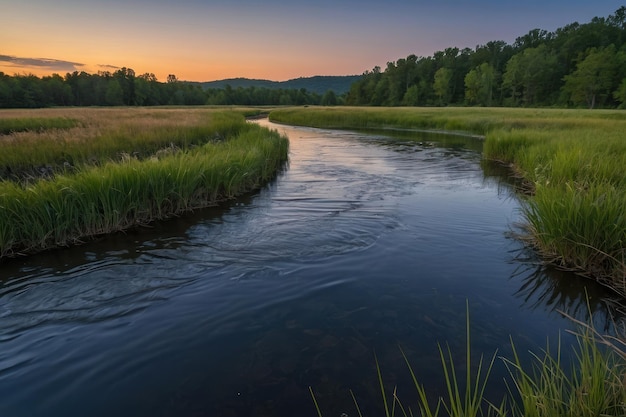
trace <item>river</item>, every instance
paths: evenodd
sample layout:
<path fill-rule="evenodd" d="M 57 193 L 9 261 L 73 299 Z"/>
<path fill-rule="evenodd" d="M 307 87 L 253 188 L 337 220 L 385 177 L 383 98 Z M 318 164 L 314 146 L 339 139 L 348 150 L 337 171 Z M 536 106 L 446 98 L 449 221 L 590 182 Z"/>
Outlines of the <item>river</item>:
<path fill-rule="evenodd" d="M 469 309 L 473 354 L 511 356 L 510 337 L 524 358 L 528 349 L 540 353 L 548 338 L 568 344 L 573 340 L 565 331 L 574 327 L 557 309 L 585 318 L 585 285 L 601 323 L 606 315 L 606 294 L 599 288 L 568 274 L 544 270 L 510 233 L 519 219 L 520 203 L 507 179 L 481 165 L 481 140 L 456 135 L 335 131 L 274 125 L 266 120 L 257 122 L 280 131 L 290 138 L 290 162 L 274 181 L 259 191 L 225 204 L 74 247 L 3 262 L 0 268 L 0 417 L 144 416 L 317 416 L 309 390 L 311 386 L 325 416 L 356 415 L 350 389 L 366 415 L 380 414 L 381 400 L 376 373 L 375 354 L 390 394 L 395 384 L 408 405 L 415 398 L 400 348 L 404 350 L 417 375 L 434 396 L 444 392 L 437 345 L 449 346 L 460 370 L 464 369 L 466 313 Z M 501 360 L 496 359 L 488 395 L 497 400 L 505 391 L 501 380 L 508 374 Z"/>

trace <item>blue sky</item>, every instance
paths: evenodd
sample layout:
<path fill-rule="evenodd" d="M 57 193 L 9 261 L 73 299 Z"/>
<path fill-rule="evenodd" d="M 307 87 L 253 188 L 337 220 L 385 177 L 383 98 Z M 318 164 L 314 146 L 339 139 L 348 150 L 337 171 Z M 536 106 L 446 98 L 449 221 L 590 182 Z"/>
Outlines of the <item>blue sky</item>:
<path fill-rule="evenodd" d="M 575 21 L 585 23 L 595 16 L 607 16 L 623 5 L 618 1 L 597 0 L 543 1 L 471 1 L 449 0 L 438 1 L 366 0 L 267 1 L 185 0 L 174 1 L 156 0 L 1 0 L 3 23 L 0 27 L 0 71 L 7 73 L 31 73 L 42 75 L 54 72 L 114 70 L 123 66 L 132 68 L 138 73 L 153 72 L 162 81 L 171 73 L 184 80 L 205 81 L 225 78 L 242 77 L 284 80 L 301 76 L 358 74 L 411 54 L 427 56 L 451 46 L 472 48 L 493 40 L 503 40 L 510 43 L 533 28 L 553 30 Z"/>

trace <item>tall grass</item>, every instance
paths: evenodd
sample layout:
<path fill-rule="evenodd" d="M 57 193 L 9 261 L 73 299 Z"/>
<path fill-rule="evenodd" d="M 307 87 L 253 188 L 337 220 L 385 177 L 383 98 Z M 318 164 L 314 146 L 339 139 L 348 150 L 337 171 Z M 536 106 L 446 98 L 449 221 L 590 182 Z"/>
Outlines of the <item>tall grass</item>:
<path fill-rule="evenodd" d="M 626 297 L 626 115 L 623 111 L 593 110 L 470 108 L 289 108 L 272 111 L 269 118 L 278 122 L 329 128 L 375 128 L 438 129 L 468 132 L 485 136 L 484 158 L 497 161 L 511 166 L 514 174 L 523 178 L 529 196 L 522 205 L 525 224 L 523 239 L 537 248 L 547 261 L 557 266 L 596 279 Z"/>
<path fill-rule="evenodd" d="M 579 322 L 575 345 L 564 347 L 559 339 L 556 349 L 551 349 L 549 343 L 540 355 L 533 352 L 530 364 L 523 362 L 512 340 L 513 358 L 502 358 L 509 371 L 509 377 L 505 382 L 508 387 L 508 393 L 498 405 L 485 400 L 485 390 L 496 356 L 495 352 L 489 362 L 483 362 L 482 355 L 476 364 L 471 361 L 470 327 L 468 312 L 466 326 L 466 346 L 464 372 L 458 372 L 453 361 L 453 355 L 449 348 L 439 347 L 441 365 L 447 393 L 434 400 L 429 399 L 428 389 L 419 379 L 419 374 L 411 365 L 406 355 L 402 353 L 415 388 L 416 410 L 407 405 L 406 399 L 398 398 L 396 386 L 391 390 L 384 386 L 380 364 L 375 357 L 378 384 L 382 397 L 382 405 L 385 417 L 408 416 L 435 417 L 443 416 L 454 417 L 475 417 L 482 416 L 505 417 L 604 417 L 626 415 L 626 353 L 623 349 L 626 345 L 625 341 L 613 337 L 600 335 L 593 326 Z M 573 360 L 567 363 L 563 359 L 563 349 L 573 349 Z M 322 417 L 321 409 L 311 387 L 311 393 L 318 416 Z M 350 391 L 359 417 L 364 416 L 351 390 Z"/>
<path fill-rule="evenodd" d="M 597 338 L 595 329 L 585 325 L 577 334 L 573 363 L 568 366 L 562 362 L 562 347 L 559 340 L 556 351 L 551 351 L 549 346 L 540 354 L 533 354 L 534 360 L 529 370 L 523 364 L 513 344 L 513 359 L 504 359 L 511 374 L 514 388 L 513 393 L 519 400 L 513 403 L 512 415 L 527 417 L 547 417 L 574 416 L 585 417 L 608 416 L 626 416 L 626 359 L 618 354 L 617 345 L 612 345 L 606 350 Z"/>
<path fill-rule="evenodd" d="M 626 297 L 626 116 L 624 121 L 598 120 L 594 128 L 565 128 L 554 131 L 531 129 L 508 131 L 496 130 L 487 135 L 484 152 L 486 157 L 513 163 L 517 171 L 531 184 L 533 196 L 524 203 L 523 210 L 526 221 L 525 229 L 529 240 L 549 262 L 594 278 Z"/>
<path fill-rule="evenodd" d="M 39 168 L 45 167 L 47 172 L 63 172 L 68 168 L 75 169 L 90 165 L 100 165 L 111 160 L 118 161 L 130 154 L 139 158 L 146 158 L 166 147 L 175 148 L 184 150 L 236 134 L 242 126 L 240 115 L 234 112 L 225 112 L 190 110 L 185 113 L 169 109 L 129 109 L 125 111 L 104 109 L 93 110 L 89 112 L 79 112 L 74 117 L 82 123 L 77 128 L 62 130 L 29 131 L 8 135 L 0 138 L 3 151 L 0 155 L 0 167 L 5 168 L 5 177 L 24 177 L 36 175 Z M 0 118 L 0 123 L 15 120 L 30 120 L 25 118 L 18 119 Z"/>
<path fill-rule="evenodd" d="M 73 174 L 59 174 L 52 180 L 42 180 L 26 185 L 8 181 L 0 182 L 0 257 L 73 244 L 91 236 L 121 230 L 196 208 L 208 206 L 256 188 L 271 178 L 287 159 L 288 141 L 277 133 L 246 122 L 241 116 L 228 116 L 215 126 L 225 133 L 224 140 L 207 142 L 203 145 L 173 152 L 162 152 L 142 160 L 126 156 L 121 162 L 110 161 L 98 166 L 86 167 Z"/>
<path fill-rule="evenodd" d="M 272 122 L 324 128 L 341 128 L 346 129 L 379 128 L 429 129 L 467 132 L 480 135 L 484 135 L 495 129 L 547 129 L 556 130 L 564 128 L 580 128 L 585 126 L 595 128 L 602 125 L 610 126 L 612 122 L 625 122 L 620 112 L 599 110 L 592 112 L 584 110 L 530 109 L 492 108 L 422 108 L 400 107 L 389 108 L 373 107 L 294 107 L 271 110 L 269 117 Z"/>
<path fill-rule="evenodd" d="M 78 126 L 78 121 L 63 117 L 49 117 L 23 118 L 0 118 L 0 135 L 6 135 L 18 132 L 33 131 L 39 132 L 50 129 L 68 129 Z"/>

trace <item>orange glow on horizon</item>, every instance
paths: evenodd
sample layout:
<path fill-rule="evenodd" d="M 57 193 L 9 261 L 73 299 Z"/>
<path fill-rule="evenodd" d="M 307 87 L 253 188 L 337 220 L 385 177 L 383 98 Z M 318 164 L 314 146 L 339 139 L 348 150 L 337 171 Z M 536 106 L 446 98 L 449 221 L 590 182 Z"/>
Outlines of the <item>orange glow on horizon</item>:
<path fill-rule="evenodd" d="M 297 66 L 287 67 L 279 64 L 274 67 L 266 65 L 261 66 L 228 64 L 223 62 L 216 65 L 202 63 L 188 64 L 179 64 L 175 66 L 165 66 L 144 59 L 138 66 L 132 63 L 122 64 L 118 66 L 108 65 L 89 64 L 77 65 L 72 68 L 61 69 L 42 66 L 28 65 L 0 62 L 0 71 L 11 76 L 18 75 L 22 76 L 33 75 L 40 78 L 57 74 L 64 78 L 67 73 L 84 72 L 91 74 L 96 74 L 100 72 L 114 72 L 123 67 L 133 69 L 137 75 L 153 72 L 159 81 L 164 82 L 169 74 L 175 74 L 180 81 L 195 81 L 199 82 L 241 77 L 245 78 L 266 79 L 276 81 L 283 81 L 295 78 L 319 75 L 352 75 L 359 74 L 369 68 L 363 69 L 357 72 L 348 70 L 343 71 L 339 68 L 331 73 L 321 68 L 317 70 L 308 67 L 303 63 Z"/>

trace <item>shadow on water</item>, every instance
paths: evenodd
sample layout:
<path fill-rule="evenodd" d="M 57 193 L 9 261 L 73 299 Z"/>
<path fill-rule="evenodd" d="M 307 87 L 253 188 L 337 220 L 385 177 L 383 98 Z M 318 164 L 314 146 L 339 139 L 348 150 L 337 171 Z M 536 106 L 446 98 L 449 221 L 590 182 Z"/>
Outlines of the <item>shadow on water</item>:
<path fill-rule="evenodd" d="M 515 292 L 516 296 L 523 300 L 524 307 L 533 310 L 539 310 L 555 312 L 565 312 L 572 317 L 588 324 L 592 318 L 596 329 L 615 335 L 615 330 L 623 328 L 626 317 L 626 307 L 622 298 L 604 286 L 588 278 L 544 264 L 532 249 L 520 246 L 511 252 L 511 262 L 518 266 L 511 275 L 511 279 L 520 282 L 520 288 Z M 518 199 L 518 193 L 525 190 L 524 181 L 512 173 L 510 168 L 496 162 L 483 160 L 481 166 L 486 179 L 494 180 L 497 185 L 498 194 Z M 511 229 L 518 229 L 521 224 L 512 224 Z M 518 231 L 513 231 L 510 235 L 513 240 Z"/>
<path fill-rule="evenodd" d="M 522 283 L 515 295 L 521 299 L 525 308 L 532 310 L 538 309 L 543 311 L 564 312 L 570 316 L 584 323 L 590 323 L 592 318 L 594 326 L 598 331 L 612 335 L 616 335 L 616 329 L 621 330 L 626 322 L 626 312 L 623 299 L 618 295 L 600 284 L 585 277 L 544 265 L 537 259 L 535 254 L 526 249 L 520 249 L 514 261 L 518 266 L 511 278 Z"/>

